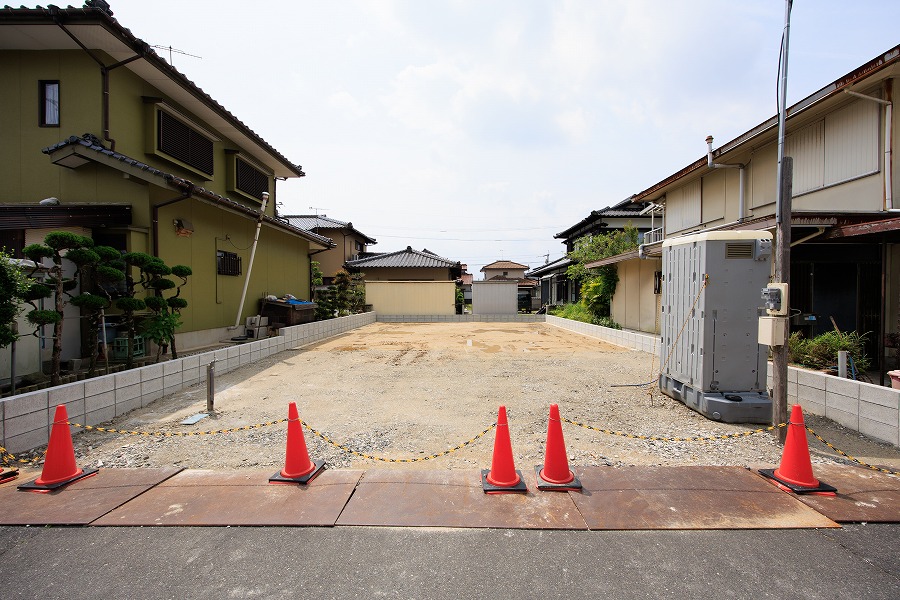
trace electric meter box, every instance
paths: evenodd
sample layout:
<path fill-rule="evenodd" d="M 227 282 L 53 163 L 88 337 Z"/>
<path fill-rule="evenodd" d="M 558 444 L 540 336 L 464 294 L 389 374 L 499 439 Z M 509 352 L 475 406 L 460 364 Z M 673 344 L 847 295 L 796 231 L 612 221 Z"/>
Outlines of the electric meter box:
<path fill-rule="evenodd" d="M 663 294 L 661 304 L 661 364 L 663 368 L 659 381 L 660 391 L 712 419 L 732 423 L 767 423 L 771 421 L 772 403 L 766 392 L 767 348 L 758 343 L 760 291 L 769 282 L 772 239 L 771 233 L 763 231 L 713 231 L 668 239 L 663 242 Z"/>

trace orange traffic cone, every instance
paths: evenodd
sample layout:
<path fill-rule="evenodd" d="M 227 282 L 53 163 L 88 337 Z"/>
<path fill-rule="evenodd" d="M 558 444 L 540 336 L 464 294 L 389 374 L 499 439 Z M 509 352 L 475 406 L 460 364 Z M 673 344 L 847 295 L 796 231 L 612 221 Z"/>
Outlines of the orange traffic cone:
<path fill-rule="evenodd" d="M 58 405 L 56 409 L 47 448 L 44 465 L 41 476 L 34 481 L 17 486 L 21 490 L 43 492 L 48 492 L 59 488 L 77 480 L 96 474 L 98 469 L 79 469 L 76 464 L 73 444 L 65 405 Z"/>
<path fill-rule="evenodd" d="M 325 460 L 311 461 L 307 450 L 300 420 L 295 402 L 290 402 L 289 409 L 285 467 L 279 472 L 269 478 L 269 482 L 274 484 L 289 483 L 307 484 L 318 475 L 325 468 Z"/>
<path fill-rule="evenodd" d="M 553 491 L 582 490 L 582 485 L 569 468 L 561 424 L 558 404 L 551 404 L 549 416 L 544 464 L 535 466 L 538 490 Z"/>
<path fill-rule="evenodd" d="M 835 495 L 836 488 L 823 483 L 816 479 L 813 474 L 804 421 L 800 404 L 793 405 L 780 467 L 776 469 L 764 469 L 758 470 L 761 474 L 773 480 L 782 489 L 796 493 L 815 493 L 821 495 Z"/>
<path fill-rule="evenodd" d="M 527 493 L 527 487 L 519 471 L 515 469 L 508 426 L 505 406 L 499 406 L 497 428 L 491 466 L 491 470 L 482 470 L 482 482 L 484 492 L 489 494 L 512 493 Z"/>

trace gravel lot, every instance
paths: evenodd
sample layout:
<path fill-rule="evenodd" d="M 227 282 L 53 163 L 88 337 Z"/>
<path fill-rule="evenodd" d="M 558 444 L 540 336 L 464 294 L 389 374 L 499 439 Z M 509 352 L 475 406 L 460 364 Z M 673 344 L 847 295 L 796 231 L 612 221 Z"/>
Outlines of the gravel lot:
<path fill-rule="evenodd" d="M 284 352 L 216 378 L 216 414 L 188 427 L 179 421 L 206 410 L 206 384 L 167 397 L 106 425 L 118 429 L 163 432 L 227 429 L 286 418 L 288 402 L 296 401 L 302 420 L 334 441 L 362 453 L 388 458 L 419 458 L 446 450 L 476 436 L 496 420 L 498 405 L 507 405 L 516 467 L 524 470 L 543 461 L 549 403 L 559 404 L 562 417 L 603 429 L 667 437 L 711 436 L 757 429 L 760 425 L 729 425 L 711 421 L 656 391 L 654 387 L 612 387 L 650 381 L 659 362 L 650 354 L 628 350 L 541 323 L 388 324 L 379 322 L 323 342 Z M 286 423 L 246 431 L 196 437 L 132 436 L 85 431 L 74 438 L 79 465 L 108 467 L 171 466 L 214 469 L 279 468 L 284 464 Z M 778 465 L 782 451 L 770 432 L 743 438 L 696 442 L 645 441 L 609 435 L 564 423 L 563 430 L 571 465 Z M 456 469 L 490 466 L 494 431 L 466 447 L 441 458 L 412 463 L 383 463 L 344 452 L 305 429 L 304 433 L 311 458 L 324 458 L 330 467 Z M 868 463 L 900 468 L 900 449 L 874 442 L 824 419 L 806 415 L 806 422 L 836 447 Z M 814 439 L 810 444 L 814 462 L 830 461 L 838 456 Z"/>

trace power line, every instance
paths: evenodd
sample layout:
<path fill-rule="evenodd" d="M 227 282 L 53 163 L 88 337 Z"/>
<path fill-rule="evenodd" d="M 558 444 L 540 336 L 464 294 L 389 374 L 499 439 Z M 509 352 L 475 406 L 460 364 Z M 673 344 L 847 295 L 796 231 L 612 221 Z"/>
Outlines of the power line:
<path fill-rule="evenodd" d="M 423 237 L 419 236 L 383 235 L 379 234 L 377 239 L 385 238 L 430 241 L 434 241 L 438 242 L 443 241 L 487 242 L 497 242 L 501 243 L 516 242 L 547 242 L 546 238 L 517 239 L 501 238 L 485 238 L 477 239 L 465 238 Z"/>

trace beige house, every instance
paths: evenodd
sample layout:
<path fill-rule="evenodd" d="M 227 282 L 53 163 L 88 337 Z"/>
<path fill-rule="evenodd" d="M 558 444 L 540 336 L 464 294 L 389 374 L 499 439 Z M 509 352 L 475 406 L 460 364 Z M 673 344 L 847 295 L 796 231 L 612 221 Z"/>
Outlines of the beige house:
<path fill-rule="evenodd" d="M 320 263 L 319 267 L 323 275 L 323 284 L 327 286 L 333 283 L 335 273 L 344 268 L 345 262 L 362 258 L 368 253 L 368 246 L 376 244 L 376 240 L 355 229 L 352 222 L 345 222 L 322 215 L 283 215 L 283 219 L 293 226 L 306 230 L 331 239 L 335 242 L 336 247 L 314 252 L 313 259 Z"/>
<path fill-rule="evenodd" d="M 505 279 L 512 279 L 516 280 L 525 278 L 525 273 L 528 267 L 515 262 L 499 260 L 484 266 L 480 270 L 484 275 L 483 279 L 488 280 L 500 278 Z"/>
<path fill-rule="evenodd" d="M 785 155 L 793 158 L 790 288 L 791 329 L 812 336 L 834 328 L 868 334 L 868 355 L 877 358 L 878 368 L 884 366 L 884 334 L 898 331 L 898 299 L 900 292 L 900 197 L 898 162 L 893 159 L 893 142 L 900 133 L 892 108 L 894 82 L 900 75 L 900 45 L 833 82 L 787 109 Z M 702 157 L 634 196 L 632 200 L 663 208 L 662 225 L 646 236 L 639 251 L 607 259 L 587 266 L 617 263 L 620 279 L 612 305 L 612 317 L 625 328 L 657 333 L 659 257 L 663 238 L 713 230 L 774 230 L 777 159 L 777 116 L 716 147 L 711 137 L 705 145 L 698 131 L 698 149 L 706 150 Z"/>

